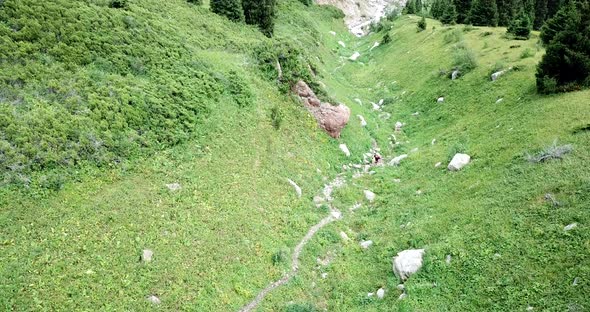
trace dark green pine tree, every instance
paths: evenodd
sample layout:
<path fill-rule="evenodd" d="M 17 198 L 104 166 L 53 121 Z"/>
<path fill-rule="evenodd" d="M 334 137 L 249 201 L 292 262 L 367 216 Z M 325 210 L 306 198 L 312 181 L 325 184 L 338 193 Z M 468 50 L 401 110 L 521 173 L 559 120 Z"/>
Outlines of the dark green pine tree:
<path fill-rule="evenodd" d="M 443 4 L 443 0 L 434 0 L 430 8 L 430 15 L 434 18 L 440 20 L 441 16 L 442 16 L 444 7 Z"/>
<path fill-rule="evenodd" d="M 498 16 L 498 26 L 508 26 L 512 20 L 514 15 L 514 12 L 520 12 L 521 4 L 521 0 L 496 0 L 497 4 Z M 518 8 L 516 11 L 514 8 Z"/>
<path fill-rule="evenodd" d="M 469 19 L 468 19 L 471 24 L 478 26 L 498 26 L 498 12 L 496 0 L 474 0 L 470 13 Z"/>
<path fill-rule="evenodd" d="M 532 25 L 529 15 L 522 10 L 513 20 L 507 30 L 507 32 L 513 35 L 517 39 L 525 40 L 529 39 Z"/>
<path fill-rule="evenodd" d="M 424 16 L 422 16 L 422 17 L 417 24 L 418 30 L 420 32 L 425 30 L 427 26 L 427 24 L 426 20 Z"/>
<path fill-rule="evenodd" d="M 547 0 L 547 13 L 546 20 L 550 19 L 551 18 L 557 14 L 557 13 L 564 4 L 562 0 Z"/>
<path fill-rule="evenodd" d="M 533 29 L 538 30 L 541 28 L 545 21 L 546 21 L 548 8 L 547 9 L 548 1 L 546 0 L 536 0 L 535 7 L 535 19 L 533 25 Z"/>
<path fill-rule="evenodd" d="M 417 9 L 416 6 L 416 0 L 408 0 L 405 7 L 404 8 L 404 13 L 409 14 L 416 14 Z"/>
<path fill-rule="evenodd" d="M 423 9 L 423 5 L 422 0 L 415 0 L 415 14 L 421 14 Z"/>
<path fill-rule="evenodd" d="M 457 19 L 457 12 L 456 8 L 454 4 L 451 0 L 446 0 L 442 2 L 443 4 L 443 9 L 442 14 L 440 18 L 440 21 L 444 24 L 455 24 Z"/>
<path fill-rule="evenodd" d="M 233 21 L 239 22 L 244 20 L 244 16 L 242 6 L 239 0 L 211 0 L 210 5 L 211 11 L 219 15 L 225 16 L 229 19 Z"/>
<path fill-rule="evenodd" d="M 583 0 L 577 3 L 570 1 L 559 10 L 555 17 L 547 21 L 542 28 L 541 38 L 546 47 L 546 53 L 537 68 L 536 78 L 538 91 L 542 93 L 549 93 L 561 91 L 570 91 L 590 87 L 590 1 Z"/>
<path fill-rule="evenodd" d="M 531 24 L 531 26 L 535 19 L 535 0 L 522 0 L 522 4 L 524 13 L 528 16 L 530 24 Z M 521 12 L 516 7 L 513 16 L 516 18 Z"/>
<path fill-rule="evenodd" d="M 276 0 L 243 0 L 242 5 L 244 13 L 246 23 L 252 25 L 257 25 L 263 34 L 269 37 L 273 36 L 276 12 Z"/>
<path fill-rule="evenodd" d="M 197 5 L 202 5 L 203 3 L 203 1 L 201 0 L 187 0 L 188 3 L 191 3 Z"/>
<path fill-rule="evenodd" d="M 457 15 L 456 22 L 459 23 L 463 24 L 467 23 L 470 9 L 471 9 L 471 4 L 472 4 L 471 0 L 453 0 L 453 3 L 456 9 Z"/>

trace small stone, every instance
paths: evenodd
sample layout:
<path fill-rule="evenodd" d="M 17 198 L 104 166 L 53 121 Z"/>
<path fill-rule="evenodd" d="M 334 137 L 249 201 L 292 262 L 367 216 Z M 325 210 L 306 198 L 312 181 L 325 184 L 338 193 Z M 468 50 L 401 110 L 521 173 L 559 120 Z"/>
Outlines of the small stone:
<path fill-rule="evenodd" d="M 411 115 L 413 116 L 419 116 L 420 113 L 418 112 L 416 112 Z"/>
<path fill-rule="evenodd" d="M 154 252 L 148 249 L 144 249 L 142 253 L 141 259 L 144 263 L 151 262 L 153 257 Z"/>
<path fill-rule="evenodd" d="M 466 154 L 461 154 L 459 153 L 454 156 L 452 160 L 448 166 L 448 170 L 453 171 L 458 171 L 460 170 L 469 163 L 471 158 L 470 156 Z"/>
<path fill-rule="evenodd" d="M 577 227 L 578 224 L 577 223 L 573 223 L 571 224 L 570 224 L 566 226 L 565 226 L 563 230 L 567 232 L 568 231 L 572 230 Z"/>
<path fill-rule="evenodd" d="M 302 190 L 301 189 L 295 182 L 290 179 L 287 179 L 288 181 L 292 186 L 295 190 L 298 197 L 301 198 L 302 194 Z"/>
<path fill-rule="evenodd" d="M 401 183 L 401 179 L 393 179 L 393 182 L 396 183 Z"/>
<path fill-rule="evenodd" d="M 435 164 L 435 168 L 439 168 L 442 164 L 443 163 L 439 162 Z"/>
<path fill-rule="evenodd" d="M 349 58 L 351 61 L 355 61 L 361 56 L 359 52 L 354 52 L 352 56 Z"/>
<path fill-rule="evenodd" d="M 176 191 L 180 190 L 182 188 L 180 184 L 178 183 L 174 183 L 170 184 L 166 184 L 166 186 L 169 190 L 173 192 Z"/>
<path fill-rule="evenodd" d="M 337 220 L 342 218 L 342 214 L 341 212 L 337 210 L 333 210 L 332 212 L 331 210 L 331 215 L 334 219 L 338 219 Z"/>
<path fill-rule="evenodd" d="M 371 51 L 375 48 L 379 46 L 381 44 L 379 42 L 375 42 L 371 48 L 370 47 L 370 51 Z"/>
<path fill-rule="evenodd" d="M 360 120 L 361 125 L 362 127 L 366 127 L 367 125 L 367 123 L 364 117 L 360 115 L 357 115 L 357 116 Z"/>
<path fill-rule="evenodd" d="M 579 278 L 577 277 L 575 278 L 574 279 L 572 285 L 573 286 L 577 286 L 579 281 Z"/>
<path fill-rule="evenodd" d="M 347 144 L 340 144 L 339 147 L 344 154 L 348 157 L 350 157 L 350 155 L 351 155 L 349 150 L 346 145 Z"/>
<path fill-rule="evenodd" d="M 328 273 L 322 273 L 321 276 L 322 279 L 326 279 L 328 275 Z"/>
<path fill-rule="evenodd" d="M 452 258 L 452 256 L 451 255 L 447 255 L 446 257 L 446 261 L 445 259 L 447 265 L 451 264 Z"/>
<path fill-rule="evenodd" d="M 362 205 L 361 203 L 357 203 L 353 205 L 350 209 L 352 211 L 354 211 L 360 208 Z"/>
<path fill-rule="evenodd" d="M 350 239 L 347 234 L 343 231 L 341 231 L 340 234 L 341 239 L 346 242 L 347 241 L 351 240 Z"/>
<path fill-rule="evenodd" d="M 377 104 L 373 102 L 371 102 L 373 109 L 374 110 L 378 111 L 379 110 L 382 108 Z"/>
<path fill-rule="evenodd" d="M 329 32 L 329 33 L 334 36 L 336 36 L 336 32 L 332 31 Z"/>
<path fill-rule="evenodd" d="M 503 98 L 500 98 L 494 103 L 498 104 L 502 102 L 503 100 Z"/>
<path fill-rule="evenodd" d="M 444 103 L 444 97 L 440 97 L 437 99 L 437 103 Z"/>
<path fill-rule="evenodd" d="M 363 105 L 361 100 L 359 98 L 355 98 L 354 101 L 358 103 L 359 105 Z"/>
<path fill-rule="evenodd" d="M 431 141 L 431 145 L 435 145 L 437 141 L 438 140 L 434 139 Z"/>
<path fill-rule="evenodd" d="M 147 297 L 147 300 L 151 303 L 157 305 L 158 305 L 162 302 L 161 301 L 158 297 L 154 295 L 151 295 Z"/>
<path fill-rule="evenodd" d="M 414 193 L 417 195 L 422 195 L 423 191 L 422 190 L 418 190 Z"/>
<path fill-rule="evenodd" d="M 533 307 L 529 305 L 528 307 L 527 305 L 526 311 L 532 311 L 535 309 Z"/>
<path fill-rule="evenodd" d="M 380 99 L 378 103 L 378 105 L 382 106 L 384 102 L 384 99 Z"/>
<path fill-rule="evenodd" d="M 414 148 L 409 152 L 414 153 L 415 153 L 419 151 L 419 148 Z"/>
<path fill-rule="evenodd" d="M 373 243 L 373 241 L 371 240 L 366 240 L 368 241 L 364 241 L 360 242 L 360 246 L 364 249 L 368 249 Z"/>
<path fill-rule="evenodd" d="M 399 120 L 397 123 L 396 121 L 395 127 L 395 131 L 399 132 L 399 130 L 400 132 L 403 126 L 403 122 L 402 124 Z"/>
<path fill-rule="evenodd" d="M 382 288 L 381 288 L 375 293 L 377 294 L 377 298 L 382 299 L 383 299 L 385 294 L 385 290 Z"/>
<path fill-rule="evenodd" d="M 403 154 L 403 155 L 398 156 L 392 159 L 389 163 L 390 166 L 399 166 L 402 160 L 403 160 L 409 156 L 407 154 Z"/>
<path fill-rule="evenodd" d="M 374 296 L 374 293 L 369 293 L 368 292 L 367 297 L 371 297 Z"/>
<path fill-rule="evenodd" d="M 366 190 L 364 192 L 365 197 L 369 202 L 373 202 L 374 201 L 376 196 L 372 191 Z"/>
<path fill-rule="evenodd" d="M 341 41 L 338 41 L 338 44 L 343 47 L 346 47 L 345 43 Z"/>
<path fill-rule="evenodd" d="M 405 292 L 401 294 L 398 298 L 398 300 L 402 300 L 406 298 L 407 296 L 407 295 Z"/>
<path fill-rule="evenodd" d="M 458 70 L 454 70 L 451 75 L 451 79 L 454 80 L 456 80 L 460 75 L 460 71 Z"/>
<path fill-rule="evenodd" d="M 397 287 L 397 289 L 401 291 L 405 291 L 405 285 L 403 284 L 398 284 Z"/>

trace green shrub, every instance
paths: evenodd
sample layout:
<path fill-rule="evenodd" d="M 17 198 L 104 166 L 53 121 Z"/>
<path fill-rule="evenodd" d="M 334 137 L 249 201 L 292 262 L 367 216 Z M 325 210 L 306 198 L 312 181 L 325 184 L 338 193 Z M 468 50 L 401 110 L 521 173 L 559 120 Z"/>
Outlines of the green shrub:
<path fill-rule="evenodd" d="M 474 52 L 470 49 L 465 47 L 456 47 L 453 56 L 453 66 L 457 69 L 459 69 L 462 73 L 466 73 L 476 68 L 477 66 L 477 59 Z"/>
<path fill-rule="evenodd" d="M 417 24 L 418 31 L 420 32 L 425 30 L 427 26 L 426 20 L 424 16 L 419 20 L 419 22 Z"/>
<path fill-rule="evenodd" d="M 244 14 L 241 1 L 239 0 L 211 0 L 210 5 L 211 11 L 219 15 L 224 16 L 233 21 L 237 22 L 244 21 Z"/>
<path fill-rule="evenodd" d="M 392 40 L 390 35 L 389 32 L 385 34 L 381 42 L 381 44 L 387 44 L 391 42 Z"/>
<path fill-rule="evenodd" d="M 110 9 L 111 8 L 124 9 L 128 8 L 128 4 L 127 0 L 111 0 L 109 4 Z"/>
<path fill-rule="evenodd" d="M 443 38 L 443 42 L 446 44 L 455 43 L 459 42 L 463 40 L 463 33 L 460 29 L 456 28 L 454 28 L 450 31 L 446 32 Z"/>
<path fill-rule="evenodd" d="M 277 130 L 279 130 L 282 124 L 283 118 L 283 114 L 279 107 L 278 106 L 274 106 L 271 108 L 270 117 L 272 126 Z"/>
<path fill-rule="evenodd" d="M 525 48 L 527 49 L 523 50 L 520 56 L 521 59 L 523 59 L 531 57 L 535 55 L 535 53 L 529 48 Z"/>
<path fill-rule="evenodd" d="M 299 0 L 301 3 L 307 6 L 311 6 L 313 4 L 313 0 Z"/>

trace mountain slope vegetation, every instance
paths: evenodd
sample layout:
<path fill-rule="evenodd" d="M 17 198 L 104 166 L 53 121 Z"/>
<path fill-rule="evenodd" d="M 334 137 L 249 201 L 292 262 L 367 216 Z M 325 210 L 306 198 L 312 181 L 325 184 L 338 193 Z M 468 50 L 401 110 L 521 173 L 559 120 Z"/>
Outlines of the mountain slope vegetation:
<path fill-rule="evenodd" d="M 145 298 L 157 295 L 160 310 L 237 311 L 289 270 L 293 249 L 310 228 L 330 213 L 325 205 L 316 208 L 314 197 L 337 175 L 347 182 L 334 192 L 332 205 L 344 213 L 342 218 L 321 229 L 303 249 L 299 272 L 290 282 L 269 294 L 257 308 L 261 311 L 446 311 L 589 310 L 590 276 L 590 170 L 589 91 L 545 96 L 536 94 L 535 69 L 544 52 L 535 31 L 527 41 L 507 39 L 504 28 L 445 26 L 428 18 L 426 31 L 415 31 L 420 17 L 409 15 L 386 23 L 381 31 L 358 39 L 347 31 L 340 13 L 331 7 L 307 6 L 296 0 L 279 1 L 273 40 L 253 27 L 231 22 L 187 1 L 130 0 L 127 10 L 110 8 L 107 1 L 4 1 L 0 3 L 0 110 L 0 157 L 4 182 L 0 194 L 0 308 L 4 310 L 146 310 L 154 305 Z M 323 98 L 349 105 L 352 116 L 340 139 L 329 138 L 289 92 L 289 84 L 298 79 L 306 79 Z M 407 248 L 426 248 L 424 268 L 405 283 L 407 297 L 399 301 L 398 281 L 391 271 L 391 257 Z M 410 155 L 398 166 L 374 166 L 371 174 L 359 175 L 354 165 L 376 144 L 387 160 L 402 154 Z M 573 150 L 562 158 L 543 162 L 529 161 L 552 146 L 572 145 Z M 444 168 L 457 151 L 472 155 L 472 163 L 457 173 Z M 279 81 L 273 58 L 284 60 L 286 80 Z M 139 260 L 143 249 L 155 251 L 150 264 Z M 304 192 L 300 199 L 286 179 L 294 180 Z M 382 287 L 386 291 L 383 300 L 366 295 Z M 364 189 L 376 193 L 375 202 L 365 200 Z M 387 32 L 392 42 L 374 47 Z M 352 156 L 345 157 L 338 145 L 347 144 Z M 455 67 L 462 70 L 458 80 L 449 78 Z M 366 250 L 358 245 L 365 239 L 375 243 Z M 165 187 L 173 182 L 182 187 L 174 192 Z M 361 55 L 355 63 L 348 59 L 355 51 Z M 489 75 L 506 70 L 495 82 Z M 362 115 L 368 124 L 363 128 L 356 115 Z M 384 99 L 378 111 L 372 106 Z M 404 127 L 395 132 L 398 120 Z"/>

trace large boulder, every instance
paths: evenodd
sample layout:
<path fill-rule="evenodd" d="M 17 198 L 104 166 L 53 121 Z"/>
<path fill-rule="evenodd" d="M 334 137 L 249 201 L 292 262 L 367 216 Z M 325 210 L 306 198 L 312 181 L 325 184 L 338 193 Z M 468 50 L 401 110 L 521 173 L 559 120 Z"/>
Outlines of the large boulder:
<path fill-rule="evenodd" d="M 319 100 L 311 88 L 303 81 L 299 81 L 293 88 L 293 92 L 299 96 L 306 108 L 310 111 L 317 121 L 320 127 L 326 131 L 331 137 L 336 138 L 340 137 L 341 130 L 345 127 L 349 120 L 350 116 L 350 109 L 346 106 L 342 104 L 335 106 L 329 103 L 326 103 Z"/>
<path fill-rule="evenodd" d="M 412 250 L 406 250 L 399 252 L 393 260 L 393 269 L 396 276 L 402 281 L 407 280 L 410 276 L 418 271 L 422 267 L 423 263 L 422 258 L 424 253 L 424 249 L 414 249 Z"/>

